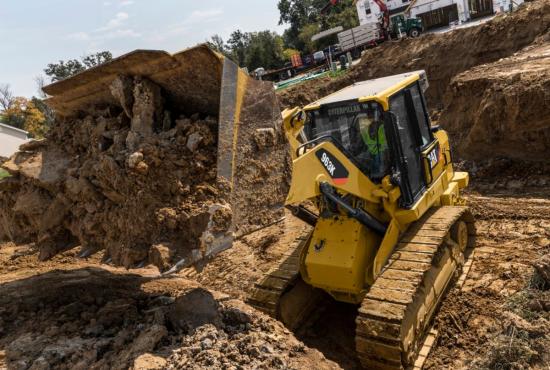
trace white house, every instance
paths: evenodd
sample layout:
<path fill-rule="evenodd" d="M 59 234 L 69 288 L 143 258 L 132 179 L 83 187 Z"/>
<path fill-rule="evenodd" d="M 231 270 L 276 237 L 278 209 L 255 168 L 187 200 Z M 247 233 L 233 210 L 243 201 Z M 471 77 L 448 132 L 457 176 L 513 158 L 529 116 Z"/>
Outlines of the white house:
<path fill-rule="evenodd" d="M 382 0 L 388 8 L 391 16 L 403 13 L 406 9 L 410 7 L 408 16 L 412 18 L 421 18 L 426 29 L 445 26 L 452 22 L 465 22 L 472 19 L 492 14 L 496 12 L 509 11 L 512 3 L 516 7 L 525 0 L 414 0 Z M 378 22 L 381 15 L 380 9 L 374 0 L 356 0 L 356 6 L 360 24 L 373 23 Z"/>
<path fill-rule="evenodd" d="M 8 158 L 19 150 L 19 146 L 29 141 L 28 132 L 11 126 L 0 123 L 0 156 Z"/>

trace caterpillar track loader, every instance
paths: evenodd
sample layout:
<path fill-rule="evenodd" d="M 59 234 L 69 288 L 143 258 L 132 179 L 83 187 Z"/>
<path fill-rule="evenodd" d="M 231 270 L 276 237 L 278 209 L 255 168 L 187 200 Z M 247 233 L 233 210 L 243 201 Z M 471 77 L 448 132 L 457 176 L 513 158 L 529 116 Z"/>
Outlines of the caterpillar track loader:
<path fill-rule="evenodd" d="M 463 264 L 465 251 L 474 246 L 475 230 L 473 217 L 460 195 L 460 190 L 468 186 L 468 173 L 454 171 L 448 135 L 437 126 L 431 126 L 424 96 L 428 84 L 424 70 L 354 84 L 305 107 L 283 111 L 283 124 L 290 145 L 293 162 L 292 182 L 286 203 L 298 217 L 312 225 L 312 230 L 297 240 L 278 266 L 256 284 L 249 302 L 259 309 L 281 320 L 291 329 L 296 329 L 315 306 L 318 297 L 324 291 L 337 300 L 358 306 L 355 337 L 356 351 L 363 366 L 369 369 L 402 369 L 411 367 L 415 362 L 435 311 L 453 277 Z"/>

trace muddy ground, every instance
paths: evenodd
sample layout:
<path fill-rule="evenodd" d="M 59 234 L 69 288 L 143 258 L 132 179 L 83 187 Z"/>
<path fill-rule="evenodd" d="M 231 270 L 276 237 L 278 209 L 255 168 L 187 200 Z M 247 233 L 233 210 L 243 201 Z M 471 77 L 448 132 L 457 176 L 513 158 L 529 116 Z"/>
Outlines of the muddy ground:
<path fill-rule="evenodd" d="M 78 259 L 78 249 L 58 256 L 47 262 L 38 262 L 38 252 L 33 245 L 2 244 L 0 251 L 0 362 L 12 369 L 83 368 L 200 368 L 205 366 L 224 368 L 252 367 L 267 368 L 359 368 L 353 349 L 355 307 L 326 299 L 304 327 L 293 335 L 279 323 L 241 303 L 256 279 L 274 265 L 293 239 L 309 228 L 288 214 L 282 223 L 246 237 L 218 257 L 200 273 L 189 269 L 172 278 L 159 278 L 156 268 L 127 271 L 101 263 L 100 254 L 88 259 Z M 550 192 L 547 186 L 517 186 L 517 179 L 503 177 L 495 189 L 496 179 L 477 181 L 466 196 L 477 218 L 478 240 L 472 268 L 462 288 L 453 287 L 435 320 L 435 327 L 439 332 L 438 341 L 427 361 L 426 368 L 537 368 L 544 369 L 550 359 L 549 321 L 550 295 L 535 279 L 532 264 L 543 255 L 550 253 Z M 199 287 L 213 293 L 217 314 L 200 321 L 195 331 L 174 321 L 173 314 L 180 307 L 196 306 L 200 300 L 193 289 Z M 179 317 L 189 317 L 189 313 L 180 313 Z M 214 304 L 208 300 L 206 308 Z"/>
<path fill-rule="evenodd" d="M 179 368 L 193 369 L 286 368 L 337 368 L 336 364 L 328 360 L 317 350 L 307 348 L 278 322 L 252 309 L 231 295 L 206 289 L 196 281 L 184 277 L 160 278 L 157 269 L 139 269 L 132 272 L 102 264 L 98 257 L 85 260 L 77 258 L 78 250 L 63 253 L 46 262 L 39 262 L 36 248 L 32 245 L 16 245 L 7 243 L 0 247 L 0 369 L 150 369 Z"/>

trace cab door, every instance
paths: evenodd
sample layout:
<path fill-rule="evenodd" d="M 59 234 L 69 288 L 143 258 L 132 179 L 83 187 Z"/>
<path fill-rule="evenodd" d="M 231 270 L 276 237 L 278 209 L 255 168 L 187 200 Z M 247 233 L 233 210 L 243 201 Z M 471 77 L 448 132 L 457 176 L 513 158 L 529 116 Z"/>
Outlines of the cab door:
<path fill-rule="evenodd" d="M 434 162 L 428 162 L 436 151 L 439 144 L 434 138 L 431 132 L 429 118 L 424 99 L 417 81 L 390 98 L 392 140 L 394 144 L 394 158 L 396 158 L 396 165 L 400 173 L 400 186 L 402 194 L 402 207 L 410 209 L 421 197 L 432 182 L 437 178 L 438 174 L 434 172 L 435 166 L 431 167 Z"/>

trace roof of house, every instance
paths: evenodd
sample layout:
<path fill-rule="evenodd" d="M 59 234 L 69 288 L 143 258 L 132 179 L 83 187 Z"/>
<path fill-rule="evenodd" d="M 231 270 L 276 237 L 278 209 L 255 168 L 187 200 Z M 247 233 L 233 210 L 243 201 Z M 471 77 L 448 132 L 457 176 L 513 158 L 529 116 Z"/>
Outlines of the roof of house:
<path fill-rule="evenodd" d="M 10 125 L 5 124 L 0 122 L 0 127 L 5 128 L 9 130 L 10 130 L 21 133 L 28 135 L 28 132 L 24 130 L 14 127 Z"/>

